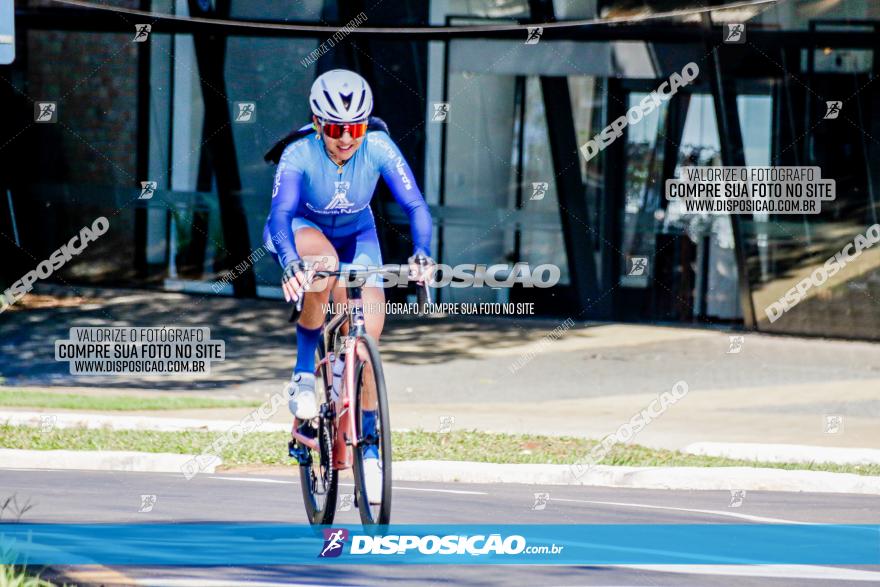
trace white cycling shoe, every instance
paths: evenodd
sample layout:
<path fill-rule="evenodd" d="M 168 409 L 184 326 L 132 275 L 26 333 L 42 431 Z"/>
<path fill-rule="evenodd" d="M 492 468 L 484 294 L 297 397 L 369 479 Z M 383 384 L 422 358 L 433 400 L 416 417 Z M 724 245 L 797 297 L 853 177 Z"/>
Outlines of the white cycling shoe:
<path fill-rule="evenodd" d="M 296 373 L 291 379 L 289 390 L 290 397 L 289 402 L 289 408 L 291 413 L 299 420 L 310 420 L 318 416 L 318 409 L 315 388 L 315 378 L 313 374 L 307 373 Z"/>
<path fill-rule="evenodd" d="M 365 482 L 368 498 L 370 505 L 377 505 L 381 504 L 382 498 L 382 492 L 383 472 L 378 458 L 372 457 L 364 458 L 363 465 Z"/>

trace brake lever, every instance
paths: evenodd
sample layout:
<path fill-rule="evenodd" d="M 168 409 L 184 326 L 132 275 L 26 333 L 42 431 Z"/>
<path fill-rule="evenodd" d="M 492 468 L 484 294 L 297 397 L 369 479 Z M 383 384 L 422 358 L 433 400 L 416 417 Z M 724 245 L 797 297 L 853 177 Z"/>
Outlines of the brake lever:
<path fill-rule="evenodd" d="M 301 303 L 297 301 L 297 304 L 294 304 L 291 310 L 290 317 L 289 315 L 288 322 L 291 323 L 297 323 L 298 317 L 301 312 Z"/>
<path fill-rule="evenodd" d="M 291 312 L 289 319 L 288 318 L 289 323 L 293 323 L 297 321 L 299 315 L 302 311 L 305 293 L 305 287 L 298 299 L 295 303 Z"/>

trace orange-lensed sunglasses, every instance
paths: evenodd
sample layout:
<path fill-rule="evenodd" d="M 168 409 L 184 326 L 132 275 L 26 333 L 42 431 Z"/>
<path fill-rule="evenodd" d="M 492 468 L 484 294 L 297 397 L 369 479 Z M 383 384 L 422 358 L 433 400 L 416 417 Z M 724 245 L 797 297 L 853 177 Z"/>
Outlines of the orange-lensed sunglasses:
<path fill-rule="evenodd" d="M 349 133 L 353 139 L 361 138 L 367 132 L 368 123 L 367 121 L 356 123 L 340 123 L 322 122 L 321 126 L 324 134 L 333 139 L 338 139 L 342 137 L 345 132 Z"/>

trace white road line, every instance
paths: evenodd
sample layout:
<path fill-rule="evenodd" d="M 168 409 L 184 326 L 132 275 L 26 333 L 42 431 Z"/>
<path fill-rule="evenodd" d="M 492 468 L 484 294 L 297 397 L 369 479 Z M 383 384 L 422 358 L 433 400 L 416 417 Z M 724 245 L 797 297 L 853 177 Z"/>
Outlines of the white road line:
<path fill-rule="evenodd" d="M 143 585 L 151 587 L 247 587 L 326 587 L 327 583 L 315 583 L 311 584 L 287 582 L 282 583 L 255 581 L 248 581 L 244 580 L 232 581 L 174 578 L 165 579 L 157 578 L 151 579 L 135 579 L 137 585 Z M 619 584 L 611 585 L 598 585 L 593 587 L 628 587 L 630 586 Z M 577 587 L 584 587 L 580 583 Z M 474 568 L 475 572 L 479 567 Z M 631 587 L 639 587 L 635 585 Z"/>
<path fill-rule="evenodd" d="M 613 565 L 614 567 L 666 573 L 699 574 L 718 576 L 760 577 L 771 578 L 804 579 L 850 581 L 863 581 L 880 582 L 880 573 L 876 572 L 842 567 L 803 565 Z"/>
<path fill-rule="evenodd" d="M 243 580 L 210 580 L 202 578 L 195 579 L 183 578 L 152 578 L 135 579 L 137 585 L 143 585 L 151 587 L 237 587 L 241 586 L 254 587 L 322 587 L 327 584 L 321 583 L 296 583 L 288 581 L 282 582 L 251 581 Z"/>
<path fill-rule="evenodd" d="M 650 572 L 746 577 L 779 578 L 790 579 L 876 582 L 880 581 L 880 573 L 842 567 L 830 567 L 799 565 L 599 565 L 600 568 L 616 568 L 638 570 Z M 208 580 L 204 578 L 163 578 L 151 577 L 135 579 L 136 584 L 154 587 L 227 587 L 244 585 L 250 587 L 279 587 L 283 586 L 304 587 L 312 587 L 323 584 L 313 583 L 276 582 L 237 580 Z"/>
<path fill-rule="evenodd" d="M 473 495 L 488 495 L 488 492 L 457 490 L 438 489 L 430 488 L 425 488 L 403 487 L 394 486 L 393 489 L 396 490 L 421 491 L 426 492 L 432 492 L 456 494 Z"/>
<path fill-rule="evenodd" d="M 4 471 L 23 472 L 33 473 L 44 472 L 65 472 L 74 473 L 81 472 L 83 471 L 72 469 L 32 469 L 26 468 L 4 467 L 0 467 L 0 470 Z"/>
<path fill-rule="evenodd" d="M 810 522 L 795 521 L 778 518 L 765 517 L 726 511 L 685 508 L 666 506 L 617 502 L 556 498 L 552 498 L 551 501 L 569 502 L 628 507 L 650 509 L 655 509 L 696 513 L 741 519 L 755 522 L 774 523 L 797 524 L 810 524 Z"/>
<path fill-rule="evenodd" d="M 298 484 L 298 482 L 280 480 L 265 478 L 230 477 L 228 476 L 208 476 L 209 479 L 232 481 L 236 481 L 257 483 L 278 484 Z"/>
<path fill-rule="evenodd" d="M 273 479 L 268 478 L 248 477 L 210 476 L 206 477 L 212 479 L 247 482 L 277 484 L 299 484 L 298 482 Z M 422 488 L 393 486 L 393 490 L 430 492 L 469 495 L 488 495 L 488 492 L 426 488 Z M 340 486 L 349 487 L 353 487 L 353 483 L 340 483 Z"/>

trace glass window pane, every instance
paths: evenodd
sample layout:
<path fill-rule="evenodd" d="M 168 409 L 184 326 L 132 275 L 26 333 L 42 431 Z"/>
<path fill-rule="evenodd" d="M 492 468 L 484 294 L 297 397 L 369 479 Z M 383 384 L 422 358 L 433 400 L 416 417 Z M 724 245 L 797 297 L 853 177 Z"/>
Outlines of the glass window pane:
<path fill-rule="evenodd" d="M 661 168 L 662 152 L 662 141 L 657 138 L 662 129 L 668 105 L 665 101 L 637 124 L 629 125 L 627 129 L 625 150 L 626 166 L 624 185 L 624 198 L 622 251 L 627 258 L 647 258 L 647 268 L 642 271 L 630 271 L 632 263 L 621 263 L 621 286 L 626 287 L 649 287 L 655 244 L 655 223 L 654 212 L 657 207 L 657 184 Z M 632 91 L 629 95 L 628 108 L 636 106 L 647 94 Z"/>

